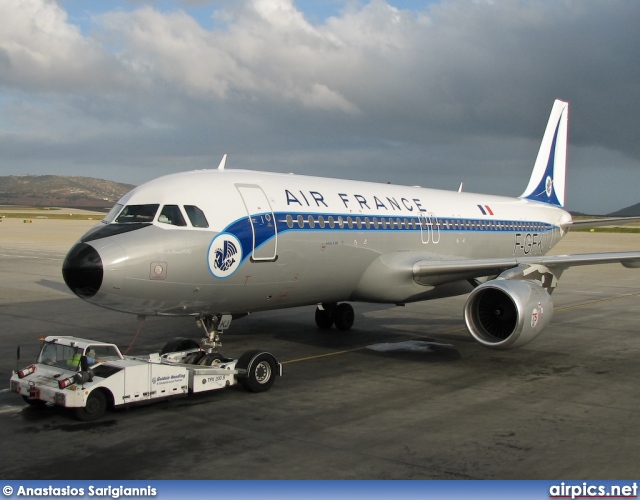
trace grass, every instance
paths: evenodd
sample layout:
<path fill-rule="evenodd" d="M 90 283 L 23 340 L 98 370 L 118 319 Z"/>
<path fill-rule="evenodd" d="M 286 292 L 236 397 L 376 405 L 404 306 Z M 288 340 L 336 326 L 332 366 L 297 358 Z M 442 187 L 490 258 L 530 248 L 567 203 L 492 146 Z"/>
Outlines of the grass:
<path fill-rule="evenodd" d="M 640 228 L 636 227 L 599 227 L 601 228 L 583 229 L 572 229 L 571 232 L 586 232 L 607 233 L 630 233 L 628 234 L 636 233 L 640 233 Z"/>
<path fill-rule="evenodd" d="M 25 219 L 40 219 L 63 220 L 94 220 L 98 221 L 103 219 L 104 214 L 63 214 L 57 214 L 53 213 L 45 215 L 39 215 L 31 213 L 11 212 L 0 212 L 0 218 Z"/>

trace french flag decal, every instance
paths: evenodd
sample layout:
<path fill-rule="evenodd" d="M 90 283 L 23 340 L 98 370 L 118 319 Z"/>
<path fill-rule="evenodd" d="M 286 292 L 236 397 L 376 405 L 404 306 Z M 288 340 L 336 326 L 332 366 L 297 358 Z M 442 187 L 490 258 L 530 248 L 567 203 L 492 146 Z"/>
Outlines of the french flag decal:
<path fill-rule="evenodd" d="M 490 207 L 487 205 L 483 206 L 481 205 L 477 205 L 483 215 L 491 215 L 493 216 L 494 214 Z"/>

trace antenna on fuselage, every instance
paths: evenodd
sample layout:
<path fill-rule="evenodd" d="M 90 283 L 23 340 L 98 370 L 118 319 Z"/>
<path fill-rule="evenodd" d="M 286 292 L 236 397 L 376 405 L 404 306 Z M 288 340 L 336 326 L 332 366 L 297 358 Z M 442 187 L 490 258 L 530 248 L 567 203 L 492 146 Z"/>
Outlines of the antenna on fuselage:
<path fill-rule="evenodd" d="M 459 193 L 461 193 L 463 190 L 463 183 L 462 181 L 459 187 L 458 192 Z"/>
<path fill-rule="evenodd" d="M 219 165 L 217 169 L 222 172 L 225 168 L 226 161 L 227 157 L 227 154 L 224 154 Z"/>

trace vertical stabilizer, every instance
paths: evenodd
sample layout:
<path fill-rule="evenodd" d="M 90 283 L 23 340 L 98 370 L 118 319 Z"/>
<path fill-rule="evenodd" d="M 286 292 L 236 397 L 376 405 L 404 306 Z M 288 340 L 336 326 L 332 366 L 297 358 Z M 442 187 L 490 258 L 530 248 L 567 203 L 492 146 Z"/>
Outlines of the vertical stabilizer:
<path fill-rule="evenodd" d="M 222 172 L 225 168 L 227 158 L 227 154 L 224 154 L 220 163 L 217 169 Z"/>
<path fill-rule="evenodd" d="M 565 184 L 567 148 L 568 103 L 556 99 L 553 106 L 529 183 L 525 192 L 519 197 L 563 207 L 565 203 Z"/>

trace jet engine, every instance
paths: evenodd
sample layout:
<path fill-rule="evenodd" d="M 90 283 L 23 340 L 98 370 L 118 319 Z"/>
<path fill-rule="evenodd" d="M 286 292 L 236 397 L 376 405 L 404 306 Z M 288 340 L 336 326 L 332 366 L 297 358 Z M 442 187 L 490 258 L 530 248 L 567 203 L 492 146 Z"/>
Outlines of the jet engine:
<path fill-rule="evenodd" d="M 464 314 L 467 327 L 472 337 L 485 347 L 504 350 L 520 347 L 531 341 L 544 329 L 551 319 L 553 314 L 553 305 L 549 293 L 538 283 L 534 281 L 497 279 L 484 283 L 473 290 L 467 299 L 464 309 Z"/>

